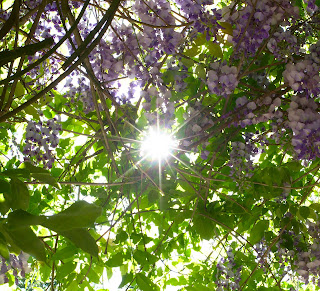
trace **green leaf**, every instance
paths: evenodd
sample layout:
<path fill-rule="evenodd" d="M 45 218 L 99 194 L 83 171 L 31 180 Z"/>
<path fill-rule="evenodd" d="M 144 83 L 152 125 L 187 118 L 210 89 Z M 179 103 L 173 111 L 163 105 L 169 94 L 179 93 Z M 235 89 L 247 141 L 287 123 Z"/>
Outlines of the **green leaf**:
<path fill-rule="evenodd" d="M 194 61 L 192 59 L 182 58 L 181 61 L 187 68 L 192 67 L 194 65 Z"/>
<path fill-rule="evenodd" d="M 186 287 L 186 290 L 191 291 L 210 291 L 210 290 L 212 291 L 212 288 L 207 287 L 201 284 L 195 284 L 192 286 Z"/>
<path fill-rule="evenodd" d="M 12 178 L 10 182 L 11 186 L 11 194 L 9 195 L 5 195 L 5 197 L 7 201 L 9 206 L 14 209 L 21 209 L 25 210 L 28 208 L 29 204 L 30 197 L 29 192 L 27 187 L 23 182 L 16 178 Z"/>
<path fill-rule="evenodd" d="M 318 212 L 319 214 L 320 212 L 320 203 L 313 203 L 310 205 L 310 209 L 311 208 Z"/>
<path fill-rule="evenodd" d="M 126 232 L 122 230 L 122 231 L 119 232 L 116 237 L 116 241 L 117 243 L 120 242 L 124 242 L 128 239 L 128 235 L 127 232 Z"/>
<path fill-rule="evenodd" d="M 285 164 L 284 164 L 288 169 L 296 172 L 300 171 L 302 167 L 301 162 L 297 161 L 293 161 L 289 162 Z"/>
<path fill-rule="evenodd" d="M 144 114 L 142 114 L 138 119 L 137 123 L 136 123 L 138 127 L 138 128 L 142 128 L 146 126 L 148 123 L 148 121 Z"/>
<path fill-rule="evenodd" d="M 149 191 L 148 194 L 148 200 L 149 204 L 153 204 L 158 201 L 159 201 L 160 197 L 160 195 L 159 191 L 158 191 L 154 189 L 153 189 Z"/>
<path fill-rule="evenodd" d="M 130 237 L 133 243 L 136 244 L 142 239 L 142 235 L 137 233 L 132 233 Z"/>
<path fill-rule="evenodd" d="M 183 116 L 183 115 L 185 112 L 184 108 L 182 107 L 178 108 L 175 112 L 175 115 L 178 121 L 178 123 L 183 123 L 185 120 Z"/>
<path fill-rule="evenodd" d="M 195 40 L 195 44 L 198 46 L 204 45 L 207 41 L 206 38 L 206 32 L 203 34 L 198 35 L 198 36 Z"/>
<path fill-rule="evenodd" d="M 206 74 L 205 67 L 201 64 L 199 65 L 197 65 L 195 71 L 195 72 L 199 78 L 205 79 L 206 78 Z"/>
<path fill-rule="evenodd" d="M 30 105 L 25 108 L 25 112 L 30 115 L 36 120 L 40 120 L 40 116 L 37 110 L 31 105 Z"/>
<path fill-rule="evenodd" d="M 202 239 L 206 239 L 207 240 L 212 239 L 214 235 L 215 227 L 214 223 L 208 218 L 198 215 L 197 214 L 194 218 L 193 223 L 196 230 Z"/>
<path fill-rule="evenodd" d="M 22 177 L 25 178 L 30 178 L 30 172 L 26 169 L 11 169 L 4 171 L 0 173 L 2 175 L 9 176 L 7 177 L 14 178 Z"/>
<path fill-rule="evenodd" d="M 54 260 L 58 260 L 67 259 L 71 257 L 77 253 L 78 253 L 79 249 L 77 248 L 73 245 L 70 245 L 61 249 L 58 249 L 56 253 L 53 255 L 51 259 Z"/>
<path fill-rule="evenodd" d="M 223 57 L 223 53 L 219 44 L 218 43 L 210 42 L 208 44 L 208 48 L 211 55 L 218 58 L 222 58 Z"/>
<path fill-rule="evenodd" d="M 136 278 L 137 284 L 140 290 L 145 291 L 150 291 L 154 290 L 154 287 L 151 285 L 153 285 L 150 279 L 145 276 L 144 274 L 140 273 L 139 272 L 136 276 Z"/>
<path fill-rule="evenodd" d="M 184 52 L 184 56 L 185 55 L 189 57 L 194 57 L 200 53 L 201 51 L 200 47 L 196 46 L 191 47 L 193 48 L 188 49 Z"/>
<path fill-rule="evenodd" d="M 11 193 L 11 184 L 8 182 L 4 180 L 0 179 L 0 193 Z"/>
<path fill-rule="evenodd" d="M 54 177 L 49 173 L 35 173 L 31 174 L 32 177 L 41 182 L 43 182 L 52 186 L 57 187 L 55 188 L 60 188 L 59 185 Z"/>
<path fill-rule="evenodd" d="M 12 228 L 8 225 L 4 225 L 5 230 L 16 245 L 23 251 L 33 256 L 38 260 L 42 261 L 46 261 L 46 255 L 44 245 L 41 240 L 37 237 L 33 231 L 29 226 L 16 228 Z"/>
<path fill-rule="evenodd" d="M 250 233 L 250 238 L 249 240 L 251 244 L 255 244 L 259 242 L 262 238 L 264 235 L 265 231 L 267 231 L 269 227 L 269 221 L 265 220 L 260 220 L 262 221 L 257 222 L 253 227 Z"/>
<path fill-rule="evenodd" d="M 178 280 L 175 278 L 171 278 L 165 282 L 167 283 L 165 284 L 170 285 L 176 286 L 180 285 Z"/>
<path fill-rule="evenodd" d="M 30 172 L 31 176 L 32 177 L 39 181 L 53 186 L 57 188 L 59 188 L 59 185 L 58 185 L 56 180 L 51 174 L 49 171 L 43 168 L 34 166 L 30 163 L 28 162 L 24 162 L 26 163 L 23 163 L 21 168 L 25 168 L 26 169 Z"/>
<path fill-rule="evenodd" d="M 274 181 L 273 182 L 272 176 L 274 172 L 274 168 L 268 167 L 264 169 L 261 172 L 260 176 L 262 181 L 271 186 L 272 186 Z"/>
<path fill-rule="evenodd" d="M 222 32 L 226 34 L 233 35 L 233 29 L 231 24 L 226 22 L 220 22 L 219 24 L 223 27 Z"/>
<path fill-rule="evenodd" d="M 41 280 L 44 282 L 48 280 L 49 280 L 52 270 L 52 267 L 51 267 L 46 264 L 42 264 L 44 263 L 40 264 L 39 265 L 39 270 L 38 268 L 41 278 Z"/>
<path fill-rule="evenodd" d="M 91 268 L 87 264 L 81 271 L 82 276 L 84 276 L 86 275 L 88 279 L 88 282 L 98 284 L 100 281 L 101 274 L 97 274 L 95 271 L 95 268 Z M 90 270 L 88 269 L 90 268 Z M 94 288 L 93 290 L 95 290 Z"/>
<path fill-rule="evenodd" d="M 25 162 L 18 168 L 23 169 L 27 169 L 29 173 L 33 174 L 34 173 L 50 173 L 49 171 L 43 168 L 39 167 L 37 167 L 28 162 Z"/>
<path fill-rule="evenodd" d="M 0 234 L 0 254 L 3 258 L 8 259 L 9 259 L 9 251 L 7 245 L 7 243 L 5 237 L 1 232 Z"/>
<path fill-rule="evenodd" d="M 33 225 L 38 225 L 44 222 L 46 218 L 43 216 L 39 216 L 33 215 L 23 210 L 19 209 L 12 212 L 8 215 L 8 226 L 9 224 L 11 228 L 16 228 L 28 226 Z"/>
<path fill-rule="evenodd" d="M 133 256 L 133 258 L 141 265 L 145 265 L 149 264 L 148 259 L 148 253 L 144 251 L 136 250 Z"/>
<path fill-rule="evenodd" d="M 101 215 L 102 208 L 93 204 L 88 203 L 84 201 L 77 201 L 67 209 L 55 215 L 48 217 L 46 221 L 42 225 L 48 228 L 57 232 L 69 230 L 77 228 L 92 227 L 97 217 Z"/>
<path fill-rule="evenodd" d="M 66 290 L 67 291 L 75 291 L 79 290 L 79 286 L 77 282 L 78 281 L 73 281 L 68 287 Z"/>
<path fill-rule="evenodd" d="M 7 201 L 2 201 L 4 202 L 0 202 L 0 211 L 2 215 L 4 215 L 9 211 L 10 207 Z"/>
<path fill-rule="evenodd" d="M 54 116 L 52 116 L 52 112 L 48 109 L 44 110 L 43 111 L 44 116 L 48 118 L 49 119 L 50 119 Z"/>
<path fill-rule="evenodd" d="M 24 86 L 20 83 L 22 82 L 18 82 L 16 85 L 16 88 L 14 94 L 15 92 L 15 97 L 22 98 L 22 97 L 25 93 L 25 89 Z"/>
<path fill-rule="evenodd" d="M 188 181 L 180 180 L 179 183 L 182 188 L 187 192 L 194 193 L 194 190 L 190 184 L 191 183 L 186 182 Z"/>
<path fill-rule="evenodd" d="M 122 253 L 117 253 L 110 258 L 108 260 L 106 263 L 107 266 L 112 267 L 117 267 L 122 265 L 124 257 L 124 254 Z"/>
<path fill-rule="evenodd" d="M 98 257 L 98 247 L 95 240 L 86 229 L 82 228 L 74 228 L 76 229 L 72 229 L 64 231 L 59 231 L 58 233 L 69 239 L 76 247 L 80 248 L 84 251 L 95 257 Z"/>
<path fill-rule="evenodd" d="M 70 262 L 64 263 L 63 265 L 58 268 L 57 272 L 56 279 L 60 281 L 72 272 L 74 271 L 77 265 L 77 264 L 72 261 Z"/>
<path fill-rule="evenodd" d="M 299 214 L 305 219 L 307 219 L 309 216 L 310 212 L 309 208 L 305 206 L 301 206 L 299 209 Z"/>
<path fill-rule="evenodd" d="M 170 197 L 169 197 L 165 195 L 166 196 L 160 196 L 160 203 L 159 201 L 160 206 L 160 210 L 163 211 L 167 211 L 170 207 Z"/>
<path fill-rule="evenodd" d="M 131 273 L 127 274 L 126 274 L 122 276 L 122 280 L 120 286 L 119 284 L 118 289 L 123 287 L 128 284 L 133 280 L 133 274 Z"/>

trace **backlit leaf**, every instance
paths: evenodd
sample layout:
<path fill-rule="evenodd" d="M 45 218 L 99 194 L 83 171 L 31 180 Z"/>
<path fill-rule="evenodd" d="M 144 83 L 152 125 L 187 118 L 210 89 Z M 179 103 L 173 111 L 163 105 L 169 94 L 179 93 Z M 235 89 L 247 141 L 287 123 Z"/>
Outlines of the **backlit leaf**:
<path fill-rule="evenodd" d="M 53 186 L 57 188 L 59 187 L 56 180 L 47 169 L 41 168 L 42 167 L 37 167 L 28 162 L 25 162 L 21 167 L 27 169 L 30 173 L 31 176 L 37 180 Z"/>
<path fill-rule="evenodd" d="M 8 249 L 6 240 L 3 234 L 1 232 L 0 234 L 0 254 L 3 258 L 8 259 L 9 259 L 9 251 Z"/>
<path fill-rule="evenodd" d="M 30 197 L 28 189 L 26 185 L 20 180 L 16 178 L 12 178 L 10 182 L 11 186 L 11 194 L 4 195 L 7 201 L 11 208 L 16 209 L 21 209 L 25 210 L 28 208 L 29 204 Z"/>
<path fill-rule="evenodd" d="M 269 221 L 265 220 L 260 220 L 262 221 L 257 222 L 253 227 L 250 233 L 250 240 L 249 240 L 251 244 L 255 244 L 261 240 L 264 235 L 265 231 L 267 231 L 269 226 Z"/>
<path fill-rule="evenodd" d="M 4 180 L 0 179 L 0 193 L 11 193 L 11 184 L 8 182 Z"/>
<path fill-rule="evenodd" d="M 33 215 L 23 210 L 19 209 L 10 213 L 8 216 L 8 224 L 9 224 L 11 228 L 16 228 L 23 227 L 31 225 L 38 225 L 44 222 L 46 217 Z"/>
<path fill-rule="evenodd" d="M 93 226 L 93 224 L 98 216 L 100 216 L 102 209 L 94 204 L 90 204 L 84 201 L 77 201 L 65 210 L 57 214 L 51 216 L 47 218 L 47 219 L 42 225 L 57 232 L 62 231 L 70 230 L 76 228 L 80 228 L 89 227 Z"/>
<path fill-rule="evenodd" d="M 221 58 L 223 57 L 223 53 L 219 44 L 218 43 L 210 42 L 206 45 L 208 45 L 208 48 L 211 55 L 217 57 L 217 58 Z"/>
<path fill-rule="evenodd" d="M 8 225 L 4 225 L 4 228 L 10 237 L 17 246 L 23 251 L 33 256 L 38 260 L 42 261 L 46 261 L 46 255 L 44 245 L 42 241 L 36 236 L 32 229 L 28 226 L 21 227 L 17 228 L 12 228 Z"/>
<path fill-rule="evenodd" d="M 110 258 L 108 260 L 106 263 L 106 265 L 110 267 L 114 267 L 121 266 L 123 262 L 124 257 L 123 253 L 117 253 Z"/>
<path fill-rule="evenodd" d="M 144 274 L 140 273 L 138 273 L 136 277 L 138 287 L 143 291 L 153 291 L 154 289 L 153 285 L 150 279 L 145 276 Z"/>
<path fill-rule="evenodd" d="M 58 233 L 69 239 L 76 247 L 80 248 L 84 251 L 95 257 L 98 257 L 98 247 L 95 240 L 86 229 L 82 228 L 76 228 L 72 229 L 63 231 L 59 231 Z"/>
<path fill-rule="evenodd" d="M 56 278 L 57 280 L 61 280 L 67 276 L 72 272 L 75 270 L 77 264 L 74 262 L 73 261 L 65 263 L 58 268 Z"/>

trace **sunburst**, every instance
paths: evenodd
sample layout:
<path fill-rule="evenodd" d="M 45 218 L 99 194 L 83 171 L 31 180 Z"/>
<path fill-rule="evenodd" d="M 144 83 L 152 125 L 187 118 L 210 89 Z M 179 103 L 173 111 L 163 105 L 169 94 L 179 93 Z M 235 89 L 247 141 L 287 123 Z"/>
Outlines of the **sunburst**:
<path fill-rule="evenodd" d="M 178 142 L 173 135 L 166 132 L 158 128 L 150 128 L 146 133 L 144 138 L 141 143 L 140 152 L 141 157 L 149 159 L 153 161 L 157 161 L 160 163 L 165 160 L 169 158 L 173 150 L 177 148 Z"/>

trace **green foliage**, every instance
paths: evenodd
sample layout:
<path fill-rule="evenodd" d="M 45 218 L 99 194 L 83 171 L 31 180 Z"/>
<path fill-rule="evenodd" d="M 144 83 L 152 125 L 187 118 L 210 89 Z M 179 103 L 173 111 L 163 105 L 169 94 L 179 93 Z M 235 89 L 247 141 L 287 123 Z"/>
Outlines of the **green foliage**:
<path fill-rule="evenodd" d="M 65 210 L 55 215 L 49 216 L 39 216 L 33 215 L 21 209 L 9 213 L 8 218 L 2 221 L 2 225 L 0 230 L 1 238 L 0 252 L 2 256 L 8 258 L 8 248 L 7 244 L 16 251 L 21 250 L 31 255 L 39 261 L 47 261 L 47 256 L 44 243 L 41 239 L 37 237 L 31 226 L 41 225 L 59 234 L 68 239 L 77 247 L 94 257 L 98 257 L 98 247 L 95 240 L 86 228 L 92 226 L 97 217 L 101 214 L 101 208 L 83 201 L 78 201 Z M 52 260 L 64 259 L 68 253 L 75 254 L 76 252 L 73 248 L 67 252 L 64 249 L 53 255 Z M 17 180 L 24 185 L 18 178 Z"/>
<path fill-rule="evenodd" d="M 208 217 L 204 217 L 199 215 L 200 216 L 196 216 L 193 220 L 194 226 L 196 230 L 199 234 L 202 239 L 204 239 L 209 240 L 213 238 L 215 233 L 215 227 L 214 223 L 212 223 Z"/>
<path fill-rule="evenodd" d="M 81 228 L 93 226 L 93 224 L 96 219 L 101 213 L 101 208 L 93 204 L 90 204 L 84 201 L 77 201 L 65 210 L 55 215 L 50 216 L 41 224 L 44 226 L 58 232 L 62 231 L 66 231 L 77 228 Z"/>
<path fill-rule="evenodd" d="M 3 228 L 5 234 L 9 236 L 10 240 L 9 241 L 11 245 L 11 241 L 23 251 L 33 256 L 38 260 L 42 261 L 46 261 L 46 254 L 44 246 L 40 239 L 36 236 L 32 229 L 28 226 L 24 226 L 12 227 L 9 225 L 4 225 Z"/>
<path fill-rule="evenodd" d="M 29 163 L 24 163 L 23 165 L 22 163 L 22 168 L 24 168 L 28 170 L 30 174 L 31 177 L 37 180 L 46 184 L 51 185 L 58 188 L 59 187 L 55 179 L 48 170 L 38 167 L 36 167 Z"/>
<path fill-rule="evenodd" d="M 252 227 L 252 228 L 250 232 L 250 236 L 249 240 L 252 245 L 256 244 L 257 243 L 264 237 L 265 233 L 268 229 L 269 225 L 269 221 L 263 220 L 259 221 Z"/>
<path fill-rule="evenodd" d="M 190 1 L 191 7 L 192 20 L 188 19 L 182 6 L 189 1 L 166 1 L 175 9 L 170 12 L 155 1 L 111 1 L 82 1 L 58 1 L 42 11 L 41 5 L 29 11 L 32 1 L 21 1 L 20 14 L 28 10 L 30 14 L 18 17 L 20 30 L 16 30 L 16 23 L 1 40 L 1 50 L 15 54 L 25 46 L 42 41 L 42 30 L 52 25 L 70 28 L 87 2 L 86 21 L 74 26 L 60 47 L 47 48 L 32 56 L 19 55 L 14 62 L 0 65 L 0 254 L 3 258 L 0 279 L 18 290 L 107 290 L 103 283 L 114 282 L 121 275 L 121 284 L 109 290 L 167 290 L 171 286 L 188 291 L 233 290 L 317 290 L 313 283 L 305 284 L 299 268 L 318 263 L 319 230 L 319 164 L 317 131 L 309 133 L 303 143 L 315 157 L 300 156 L 294 147 L 298 132 L 288 126 L 291 122 L 305 129 L 303 122 L 318 114 L 319 109 L 291 116 L 292 101 L 297 99 L 319 101 L 318 95 L 305 89 L 293 90 L 284 74 L 288 64 L 299 64 L 300 60 L 308 60 L 311 45 L 317 43 L 319 36 L 319 13 L 308 14 L 305 1 L 282 1 L 279 6 L 294 2 L 300 18 L 295 21 L 289 11 L 285 23 L 273 25 L 262 42 L 252 41 L 251 45 L 260 44 L 255 54 L 251 54 L 233 42 L 232 38 L 238 31 L 237 25 L 215 18 L 211 5 L 199 20 L 192 13 L 205 7 L 204 1 Z M 164 160 L 141 156 L 140 149 L 144 134 L 152 124 L 173 135 L 179 141 Z M 285 39 L 276 44 L 282 47 L 297 42 L 305 51 L 285 51 L 284 57 L 274 54 L 267 42 L 282 29 L 296 37 L 291 42 Z M 30 255 L 28 263 L 32 270 L 23 278 L 14 266 L 6 271 L 4 266 L 14 265 L 10 255 L 22 252 Z M 217 93 L 229 79 L 219 79 L 222 68 L 233 67 L 236 85 L 226 97 Z M 218 7 L 232 7 L 232 11 L 244 11 L 249 4 L 262 5 L 259 1 L 214 1 Z M 119 7 L 110 28 L 109 2 Z M 3 1 L 1 8 L 8 6 L 5 16 L 13 12 L 11 5 L 20 1 Z M 210 87 L 210 71 L 213 75 L 216 69 L 218 81 Z M 143 16 L 137 14 L 139 5 L 149 5 Z M 258 25 L 259 13 L 248 16 Z M 29 67 L 44 55 L 44 60 L 34 68 Z M 178 46 L 173 48 L 165 43 L 167 38 Z M 316 265 L 313 275 L 317 281 L 319 273 Z M 107 32 L 101 31 L 102 18 L 106 20 L 103 25 Z M 237 104 L 241 98 L 247 98 L 245 104 Z M 299 79 L 300 75 L 294 72 L 291 77 Z M 79 48 L 74 56 L 72 46 Z M 296 83 L 304 87 L 306 80 Z M 39 10 L 40 21 L 34 17 Z M 279 97 L 281 105 L 273 104 Z M 171 25 L 171 15 L 177 22 Z M 65 78 L 65 85 L 57 84 Z M 61 11 L 54 12 L 57 4 Z M 51 22 L 47 27 L 41 22 Z M 65 41 L 76 40 L 71 45 Z M 229 14 L 225 8 L 223 17 Z M 27 142 L 33 143 L 28 150 Z"/>
<path fill-rule="evenodd" d="M 58 233 L 67 238 L 76 246 L 82 249 L 83 251 L 88 253 L 93 256 L 97 257 L 98 255 L 98 247 L 94 239 L 89 233 L 87 229 L 81 228 L 69 228 L 68 230 L 60 231 L 58 231 Z"/>
<path fill-rule="evenodd" d="M 11 178 L 10 185 L 11 183 L 11 192 L 9 195 L 5 195 L 6 199 L 6 201 L 10 207 L 10 208 L 15 209 L 22 209 L 26 210 L 28 208 L 29 202 L 30 197 L 29 192 L 27 187 L 23 182 L 16 178 Z"/>
<path fill-rule="evenodd" d="M 145 291 L 153 291 L 160 290 L 149 278 L 144 275 L 140 273 L 141 274 L 137 274 L 136 278 L 137 284 L 140 290 Z"/>

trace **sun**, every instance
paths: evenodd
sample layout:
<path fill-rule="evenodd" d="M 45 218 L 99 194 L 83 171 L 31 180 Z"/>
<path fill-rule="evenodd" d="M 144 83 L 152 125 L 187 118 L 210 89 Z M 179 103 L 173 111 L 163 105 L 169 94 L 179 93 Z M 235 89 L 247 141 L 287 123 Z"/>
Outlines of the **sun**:
<path fill-rule="evenodd" d="M 152 160 L 156 160 L 161 161 L 166 159 L 170 156 L 172 151 L 176 148 L 178 143 L 176 139 L 171 135 L 159 129 L 151 128 L 146 134 L 141 144 L 140 155 L 144 158 L 148 158 Z"/>

